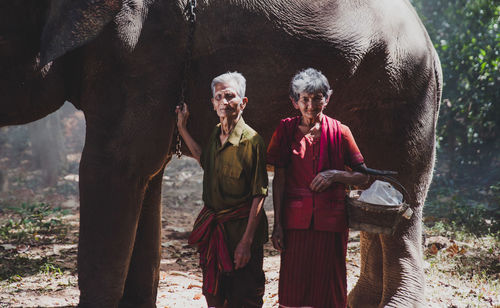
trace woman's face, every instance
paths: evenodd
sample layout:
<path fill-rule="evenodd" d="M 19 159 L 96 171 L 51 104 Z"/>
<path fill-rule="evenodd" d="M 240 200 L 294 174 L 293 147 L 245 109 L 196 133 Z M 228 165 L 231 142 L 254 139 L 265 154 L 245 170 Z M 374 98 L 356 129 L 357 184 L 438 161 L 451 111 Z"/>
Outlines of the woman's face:
<path fill-rule="evenodd" d="M 294 107 L 299 110 L 304 118 L 313 119 L 317 117 L 322 113 L 328 102 L 328 98 L 321 93 L 311 93 L 301 92 L 298 100 L 296 102 L 293 98 L 292 100 Z"/>

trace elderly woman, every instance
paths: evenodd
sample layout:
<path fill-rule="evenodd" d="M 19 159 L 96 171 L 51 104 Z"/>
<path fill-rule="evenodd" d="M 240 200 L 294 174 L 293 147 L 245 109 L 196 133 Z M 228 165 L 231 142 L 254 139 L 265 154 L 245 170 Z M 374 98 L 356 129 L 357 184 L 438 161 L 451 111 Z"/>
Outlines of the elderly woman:
<path fill-rule="evenodd" d="M 274 166 L 273 196 L 275 219 L 272 241 L 275 248 L 281 251 L 281 264 L 279 286 L 279 301 L 281 307 L 345 307 L 347 296 L 346 269 L 345 263 L 348 234 L 348 229 L 344 202 L 345 184 L 364 184 L 369 178 L 363 173 L 345 170 L 345 165 L 354 170 L 360 170 L 364 163 L 363 158 L 348 127 L 323 114 L 331 96 L 331 90 L 327 79 L 322 73 L 310 67 L 296 74 L 291 81 L 290 96 L 294 108 L 300 111 L 301 115 L 293 118 L 283 119 L 274 133 L 268 149 L 267 163 Z"/>

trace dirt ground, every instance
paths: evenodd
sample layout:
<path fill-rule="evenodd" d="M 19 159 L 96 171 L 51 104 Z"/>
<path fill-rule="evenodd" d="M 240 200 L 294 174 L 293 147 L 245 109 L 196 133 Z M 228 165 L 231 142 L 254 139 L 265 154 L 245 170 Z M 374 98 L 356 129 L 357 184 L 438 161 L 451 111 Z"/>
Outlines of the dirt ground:
<path fill-rule="evenodd" d="M 32 165 L 33 156 L 23 127 L 0 128 L 0 307 L 55 307 L 76 306 L 79 294 L 77 283 L 76 264 L 79 219 L 78 182 L 78 165 L 84 137 L 85 125 L 82 113 L 74 109 L 66 109 L 63 122 L 67 158 L 67 164 L 57 184 L 43 189 L 41 172 Z M 193 159 L 184 158 L 174 158 L 165 171 L 163 182 L 162 203 L 162 250 L 161 269 L 157 300 L 157 307 L 206 307 L 201 290 L 201 275 L 198 265 L 198 256 L 194 249 L 187 245 L 187 238 L 197 214 L 202 209 L 202 170 Z M 500 248 L 497 241 L 489 237 L 459 241 L 451 236 L 437 236 L 426 231 L 427 235 L 425 252 L 426 298 L 429 307 L 500 307 Z M 266 275 L 266 288 L 263 307 L 277 307 L 277 298 L 280 257 L 268 242 L 265 246 L 264 268 Z M 40 225 L 49 226 L 49 232 L 27 230 L 30 224 L 18 226 L 16 230 L 25 232 L 25 238 L 12 237 L 13 226 L 20 217 L 10 208 L 23 209 L 25 216 L 31 205 L 40 206 L 40 202 L 47 204 L 48 212 L 61 206 L 64 212 L 54 210 L 53 216 L 31 216 Z M 350 232 L 347 261 L 349 291 L 355 285 L 360 272 L 359 232 Z M 273 222 L 272 191 L 264 204 L 269 221 Z"/>
<path fill-rule="evenodd" d="M 26 262 L 25 266 L 18 267 L 20 272 L 0 282 L 0 307 L 52 307 L 73 306 L 77 304 L 79 292 L 77 286 L 76 265 L 78 221 L 78 198 L 69 187 L 75 186 L 78 179 L 76 175 L 68 174 L 57 184 L 71 193 L 63 195 L 57 190 L 47 190 L 40 192 L 28 188 L 30 183 L 11 184 L 10 192 L 1 194 L 0 199 L 4 205 L 24 199 L 32 201 L 39 198 L 54 205 L 66 208 L 70 212 L 62 218 L 69 228 L 64 238 L 53 240 L 43 244 L 13 244 L 1 242 L 0 251 L 4 258 L 0 263 L 0 267 L 19 266 L 18 262 Z M 202 171 L 194 160 L 188 158 L 178 159 L 174 158 L 166 170 L 163 183 L 162 246 L 161 272 L 157 303 L 157 307 L 205 307 L 205 301 L 201 291 L 201 278 L 196 251 L 187 245 L 187 237 L 197 214 L 202 207 L 201 194 Z M 458 247 L 456 255 L 467 247 L 466 243 L 455 244 L 431 245 L 432 250 L 426 254 L 426 301 L 430 307 L 500 307 L 498 274 L 495 280 L 474 278 L 469 280 L 466 275 L 461 275 L 452 267 L 446 268 L 453 252 L 449 249 L 454 245 Z M 280 256 L 269 243 L 265 247 L 266 290 L 264 300 L 264 307 L 277 307 L 277 294 Z M 359 232 L 350 232 L 347 261 L 349 290 L 354 286 L 359 276 Z M 271 222 L 273 218 L 271 196 L 265 202 L 265 209 Z M 7 213 L 0 213 L 0 222 L 5 222 Z M 446 241 L 448 239 L 435 239 L 436 243 Z M 444 249 L 448 245 L 448 250 Z"/>

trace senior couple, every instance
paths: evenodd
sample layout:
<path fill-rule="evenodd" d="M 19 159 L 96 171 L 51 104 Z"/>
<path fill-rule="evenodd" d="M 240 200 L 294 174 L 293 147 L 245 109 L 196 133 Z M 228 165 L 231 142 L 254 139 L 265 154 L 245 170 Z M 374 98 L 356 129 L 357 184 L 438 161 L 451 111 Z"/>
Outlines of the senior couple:
<path fill-rule="evenodd" d="M 332 93 L 326 77 L 320 71 L 310 68 L 295 74 L 290 85 L 290 98 L 294 108 L 300 111 L 299 116 L 281 120 L 266 151 L 265 144 L 260 135 L 243 121 L 242 114 L 248 102 L 245 96 L 246 80 L 239 72 L 229 72 L 214 78 L 211 85 L 213 95 L 211 102 L 220 122 L 214 129 L 205 148 L 201 148 L 188 132 L 186 126 L 189 113 L 186 105 L 177 109 L 178 129 L 194 158 L 198 160 L 204 170 L 203 187 L 204 207 L 196 220 L 189 242 L 198 248 L 203 276 L 203 292 L 209 307 L 262 307 L 265 282 L 263 268 L 263 245 L 268 239 L 268 222 L 263 208 L 268 182 L 266 163 L 274 167 L 273 193 L 274 213 L 273 246 L 281 252 L 281 264 L 279 280 L 279 307 L 345 307 L 347 291 L 345 258 L 347 247 L 348 230 L 344 202 L 345 184 L 363 184 L 369 179 L 362 173 L 346 170 L 345 166 L 355 169 L 363 164 L 363 158 L 348 127 L 323 114 Z"/>

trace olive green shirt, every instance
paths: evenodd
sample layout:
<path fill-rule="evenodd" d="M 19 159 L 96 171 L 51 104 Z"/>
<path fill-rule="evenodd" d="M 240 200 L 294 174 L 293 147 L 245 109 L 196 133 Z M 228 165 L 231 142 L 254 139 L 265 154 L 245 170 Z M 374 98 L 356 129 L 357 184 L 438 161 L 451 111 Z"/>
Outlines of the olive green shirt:
<path fill-rule="evenodd" d="M 249 127 L 241 117 L 223 145 L 220 141 L 221 124 L 217 125 L 211 135 L 207 145 L 202 152 L 200 161 L 204 170 L 203 185 L 203 200 L 205 205 L 217 211 L 234 207 L 240 206 L 244 203 L 251 203 L 254 197 L 267 195 L 268 180 L 265 157 L 266 151 L 265 143 L 258 133 Z M 248 218 L 226 222 L 224 226 L 226 231 L 228 248 L 232 257 L 235 249 L 246 229 Z M 252 249 L 262 245 L 268 240 L 268 221 L 263 209 L 255 234 Z"/>

